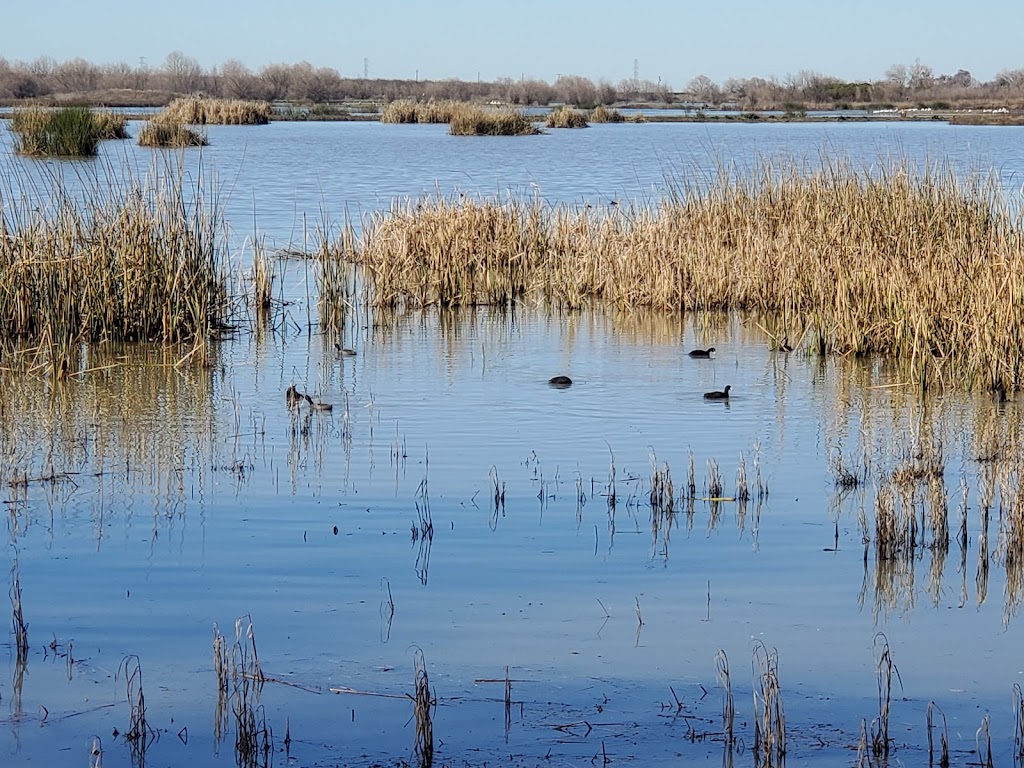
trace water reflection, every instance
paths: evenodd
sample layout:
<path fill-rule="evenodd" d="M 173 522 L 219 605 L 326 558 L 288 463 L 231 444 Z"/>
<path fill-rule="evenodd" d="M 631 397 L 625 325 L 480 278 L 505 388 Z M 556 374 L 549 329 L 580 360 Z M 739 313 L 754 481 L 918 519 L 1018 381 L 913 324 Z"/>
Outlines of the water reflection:
<path fill-rule="evenodd" d="M 184 598 L 202 626 L 200 669 L 209 662 L 208 626 L 226 610 L 252 606 L 271 631 L 274 659 L 299 659 L 297 675 L 319 676 L 336 654 L 375 674 L 391 652 L 429 636 L 458 676 L 462 665 L 488 667 L 517 654 L 547 674 L 553 656 L 569 648 L 575 674 L 593 680 L 605 674 L 579 648 L 598 641 L 627 677 L 649 675 L 648 661 L 686 645 L 735 643 L 750 625 L 787 637 L 787 659 L 821 652 L 790 629 L 815 623 L 825 646 L 867 632 L 898 618 L 905 641 L 926 647 L 934 624 L 971 634 L 965 644 L 993 642 L 979 627 L 992 614 L 1013 629 L 1022 599 L 1018 517 L 1023 421 L 1016 405 L 950 392 L 926 399 L 892 382 L 899 372 L 875 360 L 826 359 L 775 350 L 752 317 L 477 309 L 396 314 L 346 326 L 344 344 L 359 347 L 357 357 L 338 355 L 331 336 L 279 331 L 212 345 L 210 367 L 175 366 L 178 357 L 145 347 L 84 350 L 78 375 L 56 383 L 28 371 L 5 371 L 0 384 L 0 448 L 11 539 L 35 557 L 25 579 L 48 624 L 66 627 L 69 598 L 111 618 L 109 631 L 77 618 L 94 638 L 133 630 L 137 615 L 108 598 L 127 584 L 157 583 L 149 602 L 179 614 Z M 61 562 L 89 575 L 112 573 L 103 601 L 68 581 Z M 738 394 L 729 411 L 705 407 L 701 394 L 730 379 Z M 335 407 L 327 412 L 286 402 L 289 385 Z M 146 651 L 176 668 L 179 650 L 151 642 Z M 694 364 L 685 350 L 714 344 L 718 359 Z M 574 377 L 572 389 L 552 391 L 546 381 L 563 369 Z M 127 532 L 114 557 L 110 531 L 121 522 Z M 190 648 L 192 627 L 174 637 Z M 813 676 L 796 682 L 811 687 L 826 685 Z M 28 683 L 13 664 L 11 682 Z M 341 620 L 354 638 L 336 632 Z M 136 520 L 144 535 L 128 535 Z"/>

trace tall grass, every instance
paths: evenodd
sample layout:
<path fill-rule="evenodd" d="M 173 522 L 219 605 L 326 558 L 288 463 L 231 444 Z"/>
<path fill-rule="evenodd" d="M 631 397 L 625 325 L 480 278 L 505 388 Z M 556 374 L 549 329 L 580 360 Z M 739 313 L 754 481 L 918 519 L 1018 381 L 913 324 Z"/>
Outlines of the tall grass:
<path fill-rule="evenodd" d="M 265 101 L 189 97 L 176 99 L 158 114 L 160 119 L 167 122 L 197 125 L 263 125 L 268 123 L 272 112 L 271 105 Z"/>
<path fill-rule="evenodd" d="M 590 112 L 589 121 L 592 123 L 619 123 L 624 122 L 625 118 L 619 110 L 599 105 Z"/>
<path fill-rule="evenodd" d="M 0 341 L 47 341 L 54 344 L 90 341 L 189 341 L 208 336 L 225 323 L 230 308 L 217 208 L 205 198 L 201 188 L 189 189 L 173 168 L 156 168 L 145 181 L 127 179 L 120 188 L 108 189 L 99 177 L 85 181 L 85 191 L 71 191 L 58 174 L 21 188 L 35 191 L 18 196 L 0 191 L 4 203 L 0 221 Z"/>
<path fill-rule="evenodd" d="M 143 147 L 162 148 L 178 148 L 207 146 L 208 142 L 204 133 L 196 130 L 183 123 L 158 117 L 151 120 L 139 131 L 138 144 Z"/>
<path fill-rule="evenodd" d="M 584 113 L 567 106 L 563 106 L 552 110 L 546 117 L 545 124 L 548 128 L 583 128 L 588 127 L 587 117 Z"/>
<path fill-rule="evenodd" d="M 430 199 L 411 202 L 368 217 L 346 256 L 366 266 L 374 302 L 386 306 L 505 304 L 518 300 L 537 300 L 571 308 L 599 301 L 625 308 L 645 306 L 667 310 L 746 310 L 772 317 L 781 335 L 800 339 L 815 352 L 851 355 L 883 354 L 901 359 L 908 382 L 921 388 L 950 384 L 1005 391 L 1024 387 L 1024 315 L 1018 295 L 1024 280 L 1024 230 L 1019 216 L 1008 209 L 994 180 L 961 180 L 952 173 L 929 168 L 917 172 L 903 164 L 868 172 L 835 163 L 810 173 L 769 165 L 741 179 L 726 173 L 704 185 L 679 183 L 668 200 L 648 206 L 602 208 L 547 206 L 542 202 Z"/>
<path fill-rule="evenodd" d="M 33 108 L 15 110 L 12 116 L 11 130 L 16 133 L 15 151 L 21 154 L 34 156 L 85 157 L 96 155 L 99 142 L 102 138 L 121 138 L 109 135 L 114 128 L 115 121 L 111 116 L 98 117 L 86 106 L 71 106 L 58 109 Z"/>
<path fill-rule="evenodd" d="M 454 111 L 468 105 L 452 100 L 436 100 L 432 99 L 425 102 L 419 102 L 408 99 L 400 99 L 388 103 L 383 109 L 380 117 L 381 123 L 448 123 Z"/>
<path fill-rule="evenodd" d="M 455 136 L 513 136 L 536 135 L 538 131 L 531 120 L 520 111 L 506 108 L 492 109 L 470 104 L 461 104 L 452 111 L 449 121 L 449 133 Z"/>

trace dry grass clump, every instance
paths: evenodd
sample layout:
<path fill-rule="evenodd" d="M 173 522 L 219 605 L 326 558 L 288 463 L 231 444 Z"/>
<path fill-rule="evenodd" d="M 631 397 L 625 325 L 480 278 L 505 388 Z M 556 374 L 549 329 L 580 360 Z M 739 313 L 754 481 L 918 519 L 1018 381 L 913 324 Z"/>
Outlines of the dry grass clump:
<path fill-rule="evenodd" d="M 271 105 L 264 101 L 190 97 L 176 99 L 159 113 L 159 118 L 165 122 L 195 125 L 263 125 L 269 122 L 272 111 Z"/>
<path fill-rule="evenodd" d="M 964 180 L 931 168 L 918 172 L 904 165 L 860 172 L 843 165 L 830 165 L 810 173 L 769 165 L 740 179 L 725 173 L 708 185 L 678 185 L 670 198 L 656 205 L 602 209 L 545 206 L 542 202 L 468 202 L 428 199 L 368 218 L 350 256 L 368 267 L 375 302 L 386 305 L 499 303 L 530 296 L 571 308 L 596 300 L 627 308 L 642 306 L 673 310 L 742 310 L 785 318 L 791 338 L 804 337 L 815 352 L 860 355 L 877 353 L 899 358 L 910 381 L 923 389 L 940 382 L 1009 392 L 1024 387 L 1024 317 L 1017 294 L 1024 281 L 1024 230 L 1019 216 L 1008 209 L 994 180 Z M 453 118 L 452 132 L 478 132 Z"/>
<path fill-rule="evenodd" d="M 589 119 L 591 123 L 619 123 L 624 122 L 625 118 L 619 110 L 600 105 L 591 110 Z"/>
<path fill-rule="evenodd" d="M 460 104 L 452 111 L 449 121 L 449 134 L 456 136 L 513 136 L 536 135 L 538 131 L 531 120 L 520 111 L 506 108 L 490 109 L 470 104 Z"/>
<path fill-rule="evenodd" d="M 130 138 L 127 129 L 127 117 L 122 114 L 116 114 L 112 112 L 104 110 L 105 111 L 93 112 L 93 118 L 100 140 L 122 140 Z"/>
<path fill-rule="evenodd" d="M 84 157 L 96 155 L 99 141 L 105 139 L 127 139 L 126 118 L 107 112 L 92 112 L 88 107 L 72 106 L 58 109 L 48 109 L 35 107 L 14 110 L 10 129 L 16 133 L 15 150 L 20 154 L 32 156 Z"/>
<path fill-rule="evenodd" d="M 144 183 L 128 179 L 120 189 L 99 189 L 104 182 L 97 178 L 91 191 L 71 193 L 56 176 L 36 189 L 42 200 L 8 198 L 0 219 L 0 325 L 3 340 L 42 340 L 60 342 L 145 340 L 173 342 L 204 338 L 225 321 L 229 308 L 216 210 L 205 205 L 201 191 L 185 189 L 173 172 L 156 173 Z"/>
<path fill-rule="evenodd" d="M 388 103 L 383 109 L 381 115 L 381 123 L 425 123 L 436 124 L 449 122 L 454 111 L 464 104 L 453 100 L 431 100 L 424 102 L 418 102 L 408 99 L 400 99 Z"/>
<path fill-rule="evenodd" d="M 174 122 L 158 116 L 146 124 L 139 133 L 138 142 L 140 146 L 158 148 L 178 148 L 207 146 L 208 142 L 204 134 L 191 128 L 186 124 L 179 122 Z"/>
<path fill-rule="evenodd" d="M 550 128 L 584 128 L 588 127 L 587 116 L 582 112 L 567 106 L 561 106 L 549 112 L 545 121 L 546 126 Z"/>

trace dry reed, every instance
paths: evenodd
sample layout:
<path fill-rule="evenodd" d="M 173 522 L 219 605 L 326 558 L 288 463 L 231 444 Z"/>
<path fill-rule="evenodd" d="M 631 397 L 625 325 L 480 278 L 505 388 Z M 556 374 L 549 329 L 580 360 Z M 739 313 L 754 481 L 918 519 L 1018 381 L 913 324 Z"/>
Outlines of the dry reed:
<path fill-rule="evenodd" d="M 942 725 L 939 737 L 939 756 L 938 765 L 942 768 L 946 768 L 950 765 L 947 721 L 945 716 L 941 709 L 933 702 L 929 702 L 926 715 L 927 723 L 929 766 L 934 765 L 933 729 L 937 727 L 934 722 L 934 717 L 933 713 L 937 711 L 942 720 Z"/>
<path fill-rule="evenodd" d="M 143 182 L 128 178 L 120 188 L 100 189 L 104 182 L 97 176 L 83 194 L 70 192 L 58 175 L 48 177 L 49 186 L 32 185 L 47 200 L 38 202 L 27 196 L 9 197 L 0 218 L 0 335 L 5 340 L 43 340 L 53 344 L 102 340 L 143 340 L 175 342 L 204 337 L 224 324 L 230 309 L 217 208 L 206 201 L 201 189 L 188 190 L 173 168 L 157 169 Z"/>
<path fill-rule="evenodd" d="M 727 657 L 725 651 L 720 649 L 717 653 L 715 659 L 718 680 L 723 690 L 723 707 L 722 711 L 723 727 L 723 735 L 726 745 L 731 745 L 735 740 L 734 730 L 735 706 L 731 683 L 731 679 Z"/>
<path fill-rule="evenodd" d="M 572 129 L 588 127 L 587 115 L 580 111 L 567 106 L 562 106 L 550 111 L 545 120 L 545 125 L 549 128 L 568 128 Z"/>
<path fill-rule="evenodd" d="M 902 362 L 907 378 L 921 388 L 947 383 L 1009 392 L 1024 385 L 1024 313 L 1005 310 L 1017 306 L 1015 287 L 1024 281 L 1024 237 L 1019 216 L 1010 210 L 995 180 L 961 180 L 950 171 L 894 165 L 867 172 L 834 162 L 811 172 L 770 165 L 740 177 L 724 171 L 715 181 L 675 185 L 669 199 L 653 205 L 605 208 L 548 207 L 540 201 L 454 201 L 430 198 L 367 217 L 349 256 L 367 267 L 373 302 L 383 305 L 498 304 L 533 298 L 572 308 L 599 300 L 621 307 L 645 306 L 670 310 L 744 310 L 786 318 L 793 328 L 783 332 L 822 353 L 891 355 Z"/>
<path fill-rule="evenodd" d="M 492 109 L 470 104 L 461 104 L 452 110 L 449 121 L 449 133 L 454 136 L 519 136 L 534 135 L 538 133 L 531 119 L 521 112 L 513 109 L 505 108 Z"/>
<path fill-rule="evenodd" d="M 419 768 L 430 768 L 433 760 L 434 745 L 432 715 L 433 711 L 436 706 L 436 698 L 430 689 L 428 676 L 422 651 L 417 650 L 415 656 L 414 694 L 410 696 L 414 705 L 415 733 L 414 752 Z"/>
<path fill-rule="evenodd" d="M 127 138 L 125 118 L 115 116 L 108 112 L 95 113 L 85 106 L 71 106 L 57 109 L 34 107 L 15 110 L 12 115 L 11 130 L 16 134 L 15 151 L 21 154 L 32 156 L 87 157 L 97 155 L 99 140 Z"/>
<path fill-rule="evenodd" d="M 892 661 L 887 639 L 880 633 L 875 636 L 873 643 L 876 659 L 879 713 L 877 719 L 871 725 L 872 736 L 871 740 L 872 754 L 877 758 L 888 758 L 891 742 L 889 735 L 889 720 L 891 701 L 893 673 L 899 681 L 899 673 Z"/>
<path fill-rule="evenodd" d="M 754 646 L 753 656 L 754 682 L 753 695 L 754 717 L 754 751 L 756 764 L 763 767 L 784 765 L 786 752 L 786 721 L 778 675 L 778 655 L 776 650 L 769 651 L 765 645 L 759 641 Z"/>
<path fill-rule="evenodd" d="M 619 123 L 624 122 L 625 118 L 619 110 L 599 105 L 590 112 L 589 121 L 592 123 Z"/>
<path fill-rule="evenodd" d="M 976 746 L 979 763 L 984 768 L 993 768 L 994 763 L 992 751 L 990 725 L 990 717 L 987 712 L 983 718 L 981 724 L 976 732 Z"/>
<path fill-rule="evenodd" d="M 176 99 L 158 114 L 157 119 L 161 121 L 194 125 L 263 125 L 268 123 L 272 112 L 271 105 L 264 101 L 189 97 Z"/>
<path fill-rule="evenodd" d="M 150 743 L 158 737 L 158 732 L 149 725 L 147 718 L 141 663 L 137 656 L 131 655 L 123 659 L 117 672 L 125 676 L 126 694 L 130 709 L 130 717 L 128 729 L 123 736 L 129 745 L 133 765 L 144 765 L 146 752 Z"/>
<path fill-rule="evenodd" d="M 380 121 L 384 123 L 418 123 L 437 124 L 448 123 L 456 110 L 466 105 L 462 102 L 450 100 L 429 100 L 425 102 L 419 102 L 408 99 L 400 99 L 388 103 L 382 110 Z"/>
<path fill-rule="evenodd" d="M 1015 719 L 1014 732 L 1014 747 L 1018 760 L 1024 757 L 1024 693 L 1019 683 L 1013 684 L 1013 706 Z"/>
<path fill-rule="evenodd" d="M 19 566 L 16 558 L 11 569 L 11 578 L 10 597 L 12 605 L 12 629 L 15 636 L 16 656 L 16 667 L 24 670 L 27 663 L 29 648 L 27 630 L 28 624 L 24 621 Z"/>
<path fill-rule="evenodd" d="M 138 144 L 143 147 L 160 148 L 181 148 L 206 146 L 208 142 L 204 134 L 191 128 L 183 123 L 154 118 L 150 121 L 139 131 Z"/>

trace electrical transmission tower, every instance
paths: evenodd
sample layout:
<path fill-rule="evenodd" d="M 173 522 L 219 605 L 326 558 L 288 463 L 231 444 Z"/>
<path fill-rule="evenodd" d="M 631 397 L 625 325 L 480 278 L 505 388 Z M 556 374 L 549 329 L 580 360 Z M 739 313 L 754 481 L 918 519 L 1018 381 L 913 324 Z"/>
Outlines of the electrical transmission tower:
<path fill-rule="evenodd" d="M 638 58 L 634 58 L 633 67 L 633 77 L 634 81 L 639 81 L 639 62 Z"/>

